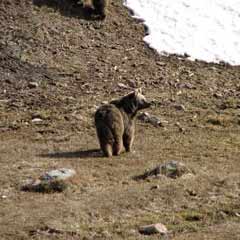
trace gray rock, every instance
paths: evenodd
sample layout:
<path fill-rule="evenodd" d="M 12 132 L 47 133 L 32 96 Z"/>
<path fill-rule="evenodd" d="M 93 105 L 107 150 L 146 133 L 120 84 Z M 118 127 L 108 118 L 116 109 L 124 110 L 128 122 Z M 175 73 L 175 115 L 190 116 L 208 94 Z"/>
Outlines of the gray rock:
<path fill-rule="evenodd" d="M 22 191 L 39 192 L 46 193 L 57 192 L 61 192 L 65 190 L 68 186 L 67 180 L 72 177 L 76 174 L 75 170 L 71 169 L 66 169 L 62 168 L 64 169 L 59 169 L 50 171 L 41 176 L 37 179 L 33 180 L 28 180 L 21 188 Z"/>
<path fill-rule="evenodd" d="M 156 224 L 148 225 L 140 227 L 139 230 L 140 233 L 143 234 L 148 235 L 155 234 L 159 233 L 157 234 L 167 235 L 168 231 L 165 225 L 161 224 L 162 223 L 158 223 Z"/>
<path fill-rule="evenodd" d="M 153 169 L 146 171 L 145 173 L 134 177 L 135 180 L 144 180 L 148 178 L 149 177 L 154 176 L 163 175 L 170 178 L 177 178 L 189 173 L 192 173 L 192 170 L 188 169 L 183 163 L 175 161 L 169 161 L 158 166 Z"/>
<path fill-rule="evenodd" d="M 162 126 L 165 124 L 163 123 L 167 123 L 167 121 L 161 121 L 160 118 L 149 114 L 150 113 L 145 112 L 141 112 L 138 117 L 138 119 L 146 123 L 149 123 L 156 127 Z"/>
<path fill-rule="evenodd" d="M 71 169 L 61 168 L 63 169 L 58 169 L 50 171 L 46 173 L 40 177 L 40 180 L 65 180 L 72 177 L 76 174 L 75 170 Z"/>

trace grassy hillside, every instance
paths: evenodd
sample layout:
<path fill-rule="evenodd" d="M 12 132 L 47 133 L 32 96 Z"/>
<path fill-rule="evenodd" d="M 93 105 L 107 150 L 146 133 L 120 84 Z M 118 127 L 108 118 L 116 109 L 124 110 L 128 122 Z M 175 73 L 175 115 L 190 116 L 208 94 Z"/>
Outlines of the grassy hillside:
<path fill-rule="evenodd" d="M 1 166 L 0 181 L 0 239 L 50 239 L 159 239 L 158 235 L 145 237 L 137 232 L 140 225 L 162 222 L 170 231 L 170 238 L 176 240 L 190 239 L 198 240 L 202 239 L 235 240 L 240 239 L 240 163 L 239 159 L 240 153 L 240 68 L 226 65 L 209 64 L 202 62 L 191 62 L 177 56 L 162 57 L 147 47 L 142 40 L 144 33 L 144 27 L 140 22 L 133 19 L 120 0 L 110 1 L 106 21 L 99 21 L 88 17 L 80 6 L 71 7 L 71 1 L 43 0 L 2 0 L 0 4 L 0 159 Z M 158 128 L 138 121 L 134 152 L 109 159 L 101 157 L 93 123 L 93 113 L 101 103 L 128 93 L 132 87 L 143 87 L 144 94 L 155 103 L 148 112 L 160 117 L 164 121 L 164 126 Z M 18 190 L 25 179 L 37 177 L 46 171 L 60 167 L 74 168 L 78 174 L 72 181 L 71 187 L 64 193 L 45 194 L 22 192 Z M 164 178 L 152 178 L 142 181 L 134 181 L 132 177 L 169 160 L 178 160 L 195 170 L 195 176 L 175 179 Z M 125 84 L 129 89 L 121 87 L 120 83 Z M 39 117 L 41 122 L 31 121 Z"/>

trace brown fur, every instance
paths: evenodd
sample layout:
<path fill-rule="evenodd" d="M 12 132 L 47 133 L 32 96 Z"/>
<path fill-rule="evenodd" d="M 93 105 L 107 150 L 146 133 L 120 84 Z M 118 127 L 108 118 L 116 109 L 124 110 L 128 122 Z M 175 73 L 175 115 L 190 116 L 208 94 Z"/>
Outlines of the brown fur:
<path fill-rule="evenodd" d="M 135 118 L 138 110 L 146 108 L 150 106 L 150 103 L 148 103 L 142 94 L 140 90 L 136 90 L 117 100 L 112 101 L 108 104 L 102 106 L 96 111 L 95 116 L 95 123 L 100 146 L 105 156 L 110 157 L 113 155 L 119 155 L 123 149 L 123 145 L 127 152 L 131 152 L 134 138 L 135 126 Z"/>
<path fill-rule="evenodd" d="M 106 12 L 108 4 L 108 0 L 92 0 L 92 4 L 94 8 L 95 13 L 100 16 L 101 19 L 105 19 L 106 15 Z"/>

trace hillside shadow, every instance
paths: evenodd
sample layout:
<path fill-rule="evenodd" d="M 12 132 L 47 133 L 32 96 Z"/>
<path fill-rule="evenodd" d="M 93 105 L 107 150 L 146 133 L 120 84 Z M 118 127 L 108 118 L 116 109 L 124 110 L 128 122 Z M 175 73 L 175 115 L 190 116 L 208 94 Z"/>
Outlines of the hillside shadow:
<path fill-rule="evenodd" d="M 61 15 L 68 17 L 73 17 L 81 19 L 92 20 L 102 20 L 100 17 L 95 14 L 94 10 L 90 5 L 84 6 L 83 4 L 79 3 L 81 1 L 75 0 L 32 0 L 33 4 L 34 5 L 40 7 L 46 6 L 60 12 Z"/>
<path fill-rule="evenodd" d="M 45 158 L 83 158 L 94 158 L 103 157 L 101 150 L 97 149 L 92 149 L 90 150 L 84 150 L 69 152 L 55 152 L 51 153 L 41 154 L 38 156 Z"/>

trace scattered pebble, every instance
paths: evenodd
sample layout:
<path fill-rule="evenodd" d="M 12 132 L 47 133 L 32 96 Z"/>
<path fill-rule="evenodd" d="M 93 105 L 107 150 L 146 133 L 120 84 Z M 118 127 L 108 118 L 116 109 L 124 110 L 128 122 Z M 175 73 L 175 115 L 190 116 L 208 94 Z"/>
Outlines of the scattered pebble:
<path fill-rule="evenodd" d="M 126 85 L 122 83 L 118 83 L 117 86 L 121 88 L 128 89 L 129 89 L 129 86 Z"/>
<path fill-rule="evenodd" d="M 184 174 L 182 177 L 182 179 L 186 179 L 187 180 L 193 178 L 195 175 L 191 173 L 186 173 L 188 174 Z"/>
<path fill-rule="evenodd" d="M 195 89 L 197 88 L 190 83 L 182 83 L 184 84 L 180 84 L 181 89 L 182 88 L 191 89 Z"/>
<path fill-rule="evenodd" d="M 186 109 L 184 105 L 180 104 L 181 105 L 176 105 L 174 106 L 176 110 L 183 111 L 187 110 Z"/>
<path fill-rule="evenodd" d="M 180 132 L 184 132 L 185 130 L 186 129 L 182 127 L 179 122 L 176 122 L 175 124 L 179 129 Z"/>
<path fill-rule="evenodd" d="M 159 185 L 155 185 L 151 187 L 151 190 L 159 189 Z"/>
<path fill-rule="evenodd" d="M 32 121 L 34 123 L 38 123 L 44 121 L 40 118 L 33 118 Z"/>
<path fill-rule="evenodd" d="M 106 230 L 104 230 L 101 234 L 104 238 L 111 239 L 112 237 L 112 235 Z"/>
<path fill-rule="evenodd" d="M 178 96 L 182 94 L 182 91 L 180 90 L 175 94 Z"/>
<path fill-rule="evenodd" d="M 141 112 L 138 117 L 138 119 L 144 122 L 149 123 L 156 127 L 163 126 L 164 126 L 165 123 L 167 123 L 167 121 L 161 121 L 160 118 L 159 118 L 156 116 L 150 115 L 149 113 L 145 112 Z"/>
<path fill-rule="evenodd" d="M 212 95 L 216 98 L 222 98 L 224 96 L 220 93 L 215 93 Z"/>
<path fill-rule="evenodd" d="M 84 117 L 80 114 L 74 114 L 73 116 L 78 120 L 83 121 L 84 119 Z"/>
<path fill-rule="evenodd" d="M 240 217 L 240 213 L 236 213 L 234 214 L 238 217 Z"/>
<path fill-rule="evenodd" d="M 165 66 L 166 64 L 166 63 L 159 61 L 155 63 L 159 66 Z"/>
<path fill-rule="evenodd" d="M 128 80 L 128 83 L 130 87 L 135 88 L 137 87 L 137 85 L 135 81 L 133 80 Z"/>
<path fill-rule="evenodd" d="M 166 235 L 168 232 L 168 231 L 165 225 L 161 224 L 162 223 L 158 223 L 156 224 L 155 224 L 143 226 L 139 228 L 139 232 L 142 234 L 149 235 L 153 234 L 157 234 L 157 233 L 162 235 Z"/>
<path fill-rule="evenodd" d="M 39 84 L 36 82 L 29 82 L 28 87 L 31 88 L 35 88 L 39 87 Z"/>

